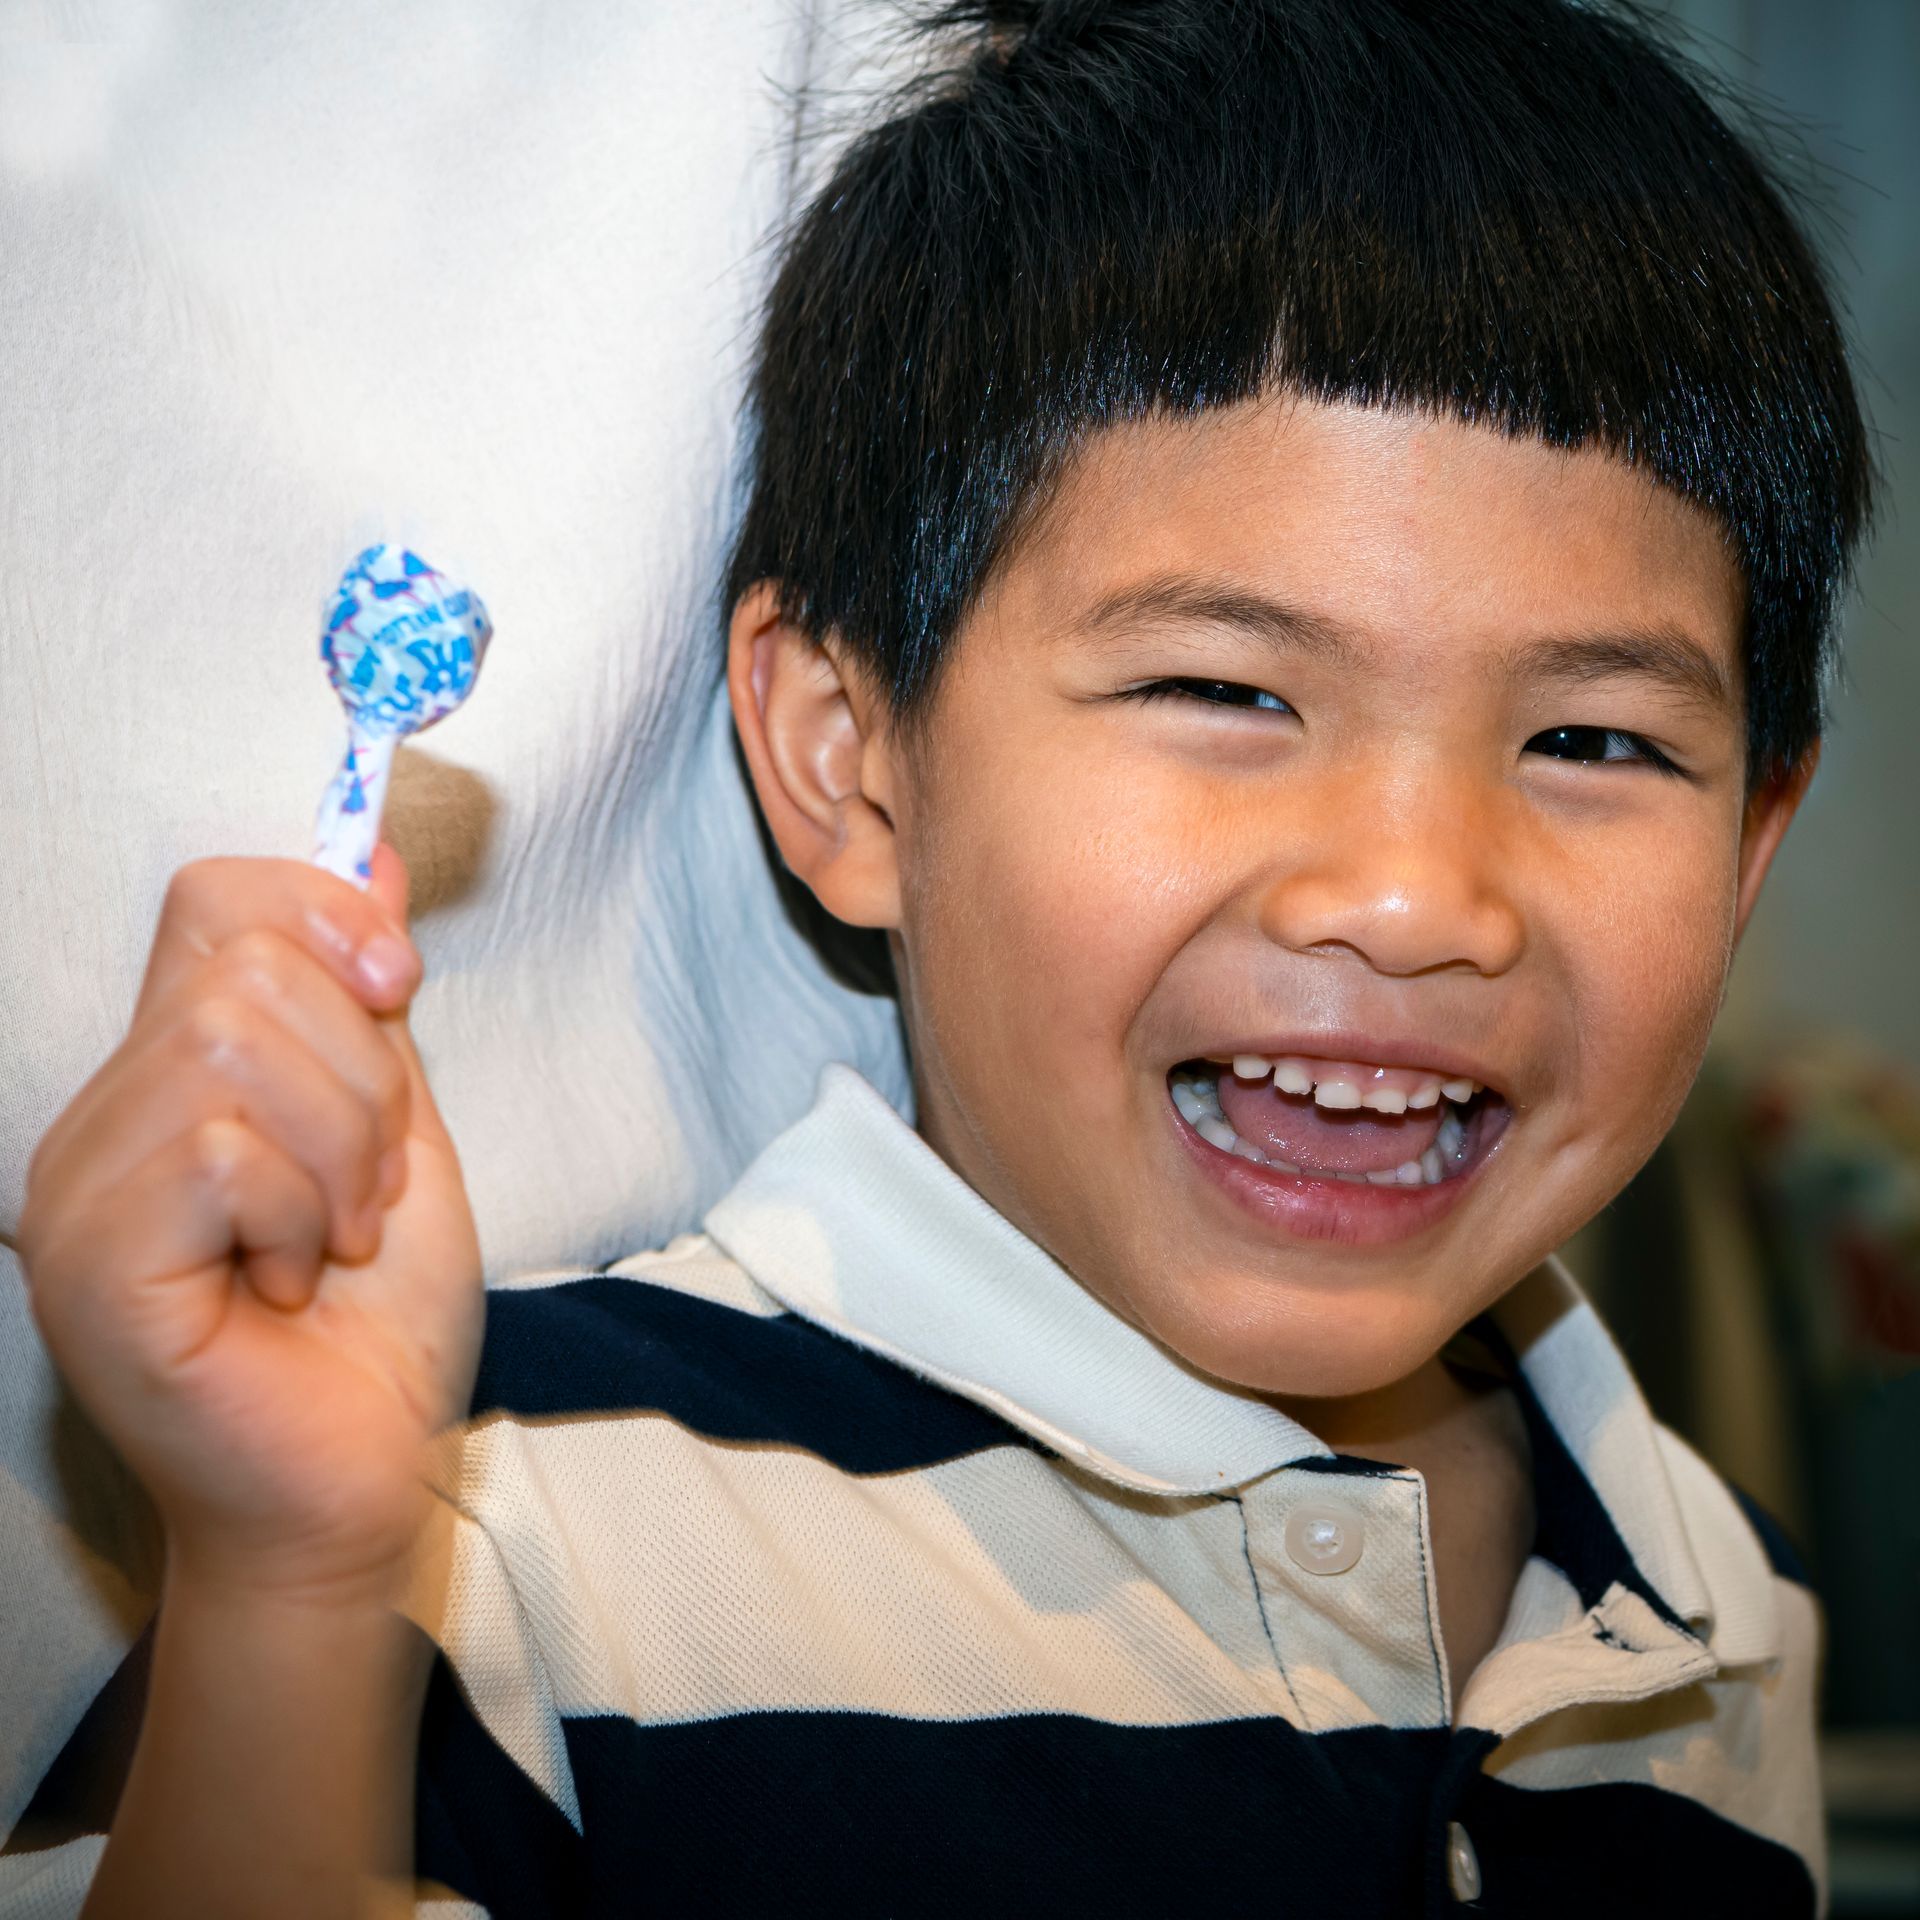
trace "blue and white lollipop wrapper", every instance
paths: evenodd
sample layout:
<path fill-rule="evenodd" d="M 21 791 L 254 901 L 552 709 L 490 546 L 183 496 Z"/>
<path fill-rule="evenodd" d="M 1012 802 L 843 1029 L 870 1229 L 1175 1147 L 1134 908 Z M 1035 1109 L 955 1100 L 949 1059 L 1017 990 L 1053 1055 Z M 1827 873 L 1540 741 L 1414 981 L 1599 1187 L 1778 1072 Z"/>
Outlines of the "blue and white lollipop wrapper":
<path fill-rule="evenodd" d="M 463 704 L 475 680 L 493 629 L 479 596 L 404 549 L 379 544 L 363 551 L 344 574 L 325 611 L 320 649 L 331 682 L 346 711 L 350 730 L 347 752 L 320 805 L 312 861 L 363 888 L 368 884 L 394 751 L 401 738 L 429 726 Z"/>

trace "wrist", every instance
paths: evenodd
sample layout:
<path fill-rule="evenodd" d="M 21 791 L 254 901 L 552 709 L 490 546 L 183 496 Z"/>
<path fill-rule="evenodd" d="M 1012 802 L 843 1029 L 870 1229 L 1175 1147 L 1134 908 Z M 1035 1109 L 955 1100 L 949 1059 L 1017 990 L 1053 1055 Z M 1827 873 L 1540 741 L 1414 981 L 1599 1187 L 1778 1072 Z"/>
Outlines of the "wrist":
<path fill-rule="evenodd" d="M 209 1552 L 171 1542 L 139 1741 L 88 1910 L 117 1915 L 399 1914 L 410 1911 L 414 1755 L 433 1645 L 391 1604 L 386 1570 L 361 1565 L 349 1579 L 333 1564 L 317 1579 L 312 1561 Z"/>
<path fill-rule="evenodd" d="M 407 1590 L 412 1546 L 382 1541 L 330 1546 L 327 1550 L 242 1546 L 229 1541 L 204 1540 L 168 1529 L 162 1602 L 204 1613 L 237 1613 L 349 1619 L 387 1617 L 395 1612 Z"/>

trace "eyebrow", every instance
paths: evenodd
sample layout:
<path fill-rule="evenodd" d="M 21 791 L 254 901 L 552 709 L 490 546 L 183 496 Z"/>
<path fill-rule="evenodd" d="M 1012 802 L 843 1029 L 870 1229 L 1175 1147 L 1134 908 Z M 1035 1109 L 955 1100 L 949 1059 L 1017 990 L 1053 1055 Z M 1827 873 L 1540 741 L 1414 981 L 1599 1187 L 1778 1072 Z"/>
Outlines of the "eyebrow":
<path fill-rule="evenodd" d="M 1306 654 L 1338 667 L 1362 668 L 1371 658 L 1366 640 L 1352 629 L 1237 584 L 1164 574 L 1113 591 L 1096 602 L 1079 624 L 1089 635 L 1163 625 L 1200 625 L 1238 630 L 1280 654 Z M 1504 655 L 1504 677 L 1581 684 L 1611 677 L 1630 676 L 1652 681 L 1687 699 L 1720 709 L 1736 705 L 1735 689 L 1725 668 L 1704 646 L 1678 627 L 1650 626 L 1597 634 L 1552 636 L 1521 643 Z"/>
<path fill-rule="evenodd" d="M 1252 590 L 1227 583 L 1164 574 L 1114 591 L 1099 599 L 1080 622 L 1084 630 L 1097 634 L 1109 630 L 1166 625 L 1204 625 L 1238 630 L 1281 653 L 1308 653 L 1335 665 L 1354 666 L 1365 660 L 1366 648 L 1348 629 Z"/>
<path fill-rule="evenodd" d="M 1736 703 L 1735 690 L 1725 667 L 1694 639 L 1676 628 L 1645 628 L 1601 635 L 1554 637 L 1526 644 L 1510 657 L 1509 672 L 1573 684 L 1626 675 L 1652 680 L 1680 696 L 1714 708 L 1732 708 Z"/>

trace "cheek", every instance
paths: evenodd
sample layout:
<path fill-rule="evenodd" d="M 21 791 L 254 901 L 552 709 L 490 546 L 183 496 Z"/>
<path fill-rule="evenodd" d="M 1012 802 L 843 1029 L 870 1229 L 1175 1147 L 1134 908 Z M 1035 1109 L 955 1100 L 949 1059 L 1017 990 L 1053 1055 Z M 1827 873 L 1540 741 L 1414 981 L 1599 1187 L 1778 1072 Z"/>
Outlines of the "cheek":
<path fill-rule="evenodd" d="M 918 980 L 930 1013 L 973 1053 L 987 1030 L 999 1055 L 1017 1054 L 1025 1070 L 1049 1064 L 1064 1070 L 1055 1085 L 1073 1102 L 1111 1100 L 1109 1077 L 1119 1067 L 1129 1028 L 1160 974 L 1188 934 L 1189 903 L 1200 894 L 1191 817 L 1170 808 L 1138 782 L 1082 765 L 1073 778 L 1032 779 L 1033 758 L 1021 760 L 1024 776 L 984 758 L 973 762 L 965 778 L 943 782 L 943 804 L 910 856 L 909 939 L 929 961 Z"/>
<path fill-rule="evenodd" d="M 1731 947 L 1736 877 L 1734 842 L 1722 832 L 1667 832 L 1623 835 L 1573 883 L 1545 889 L 1578 1021 L 1575 1047 L 1589 1094 L 1633 1109 L 1655 1133 L 1670 1123 L 1695 1075 L 1722 998 Z"/>

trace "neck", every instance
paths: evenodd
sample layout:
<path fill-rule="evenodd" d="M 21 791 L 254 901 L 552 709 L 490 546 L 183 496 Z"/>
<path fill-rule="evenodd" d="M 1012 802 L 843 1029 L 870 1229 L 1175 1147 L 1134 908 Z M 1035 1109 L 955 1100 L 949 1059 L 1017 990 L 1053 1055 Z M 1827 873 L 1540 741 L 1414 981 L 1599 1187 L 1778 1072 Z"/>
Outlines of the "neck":
<path fill-rule="evenodd" d="M 1272 1403 L 1334 1451 L 1412 1466 L 1501 1384 L 1496 1377 L 1457 1365 L 1437 1354 L 1412 1373 L 1383 1388 L 1345 1397 L 1269 1396 Z"/>

